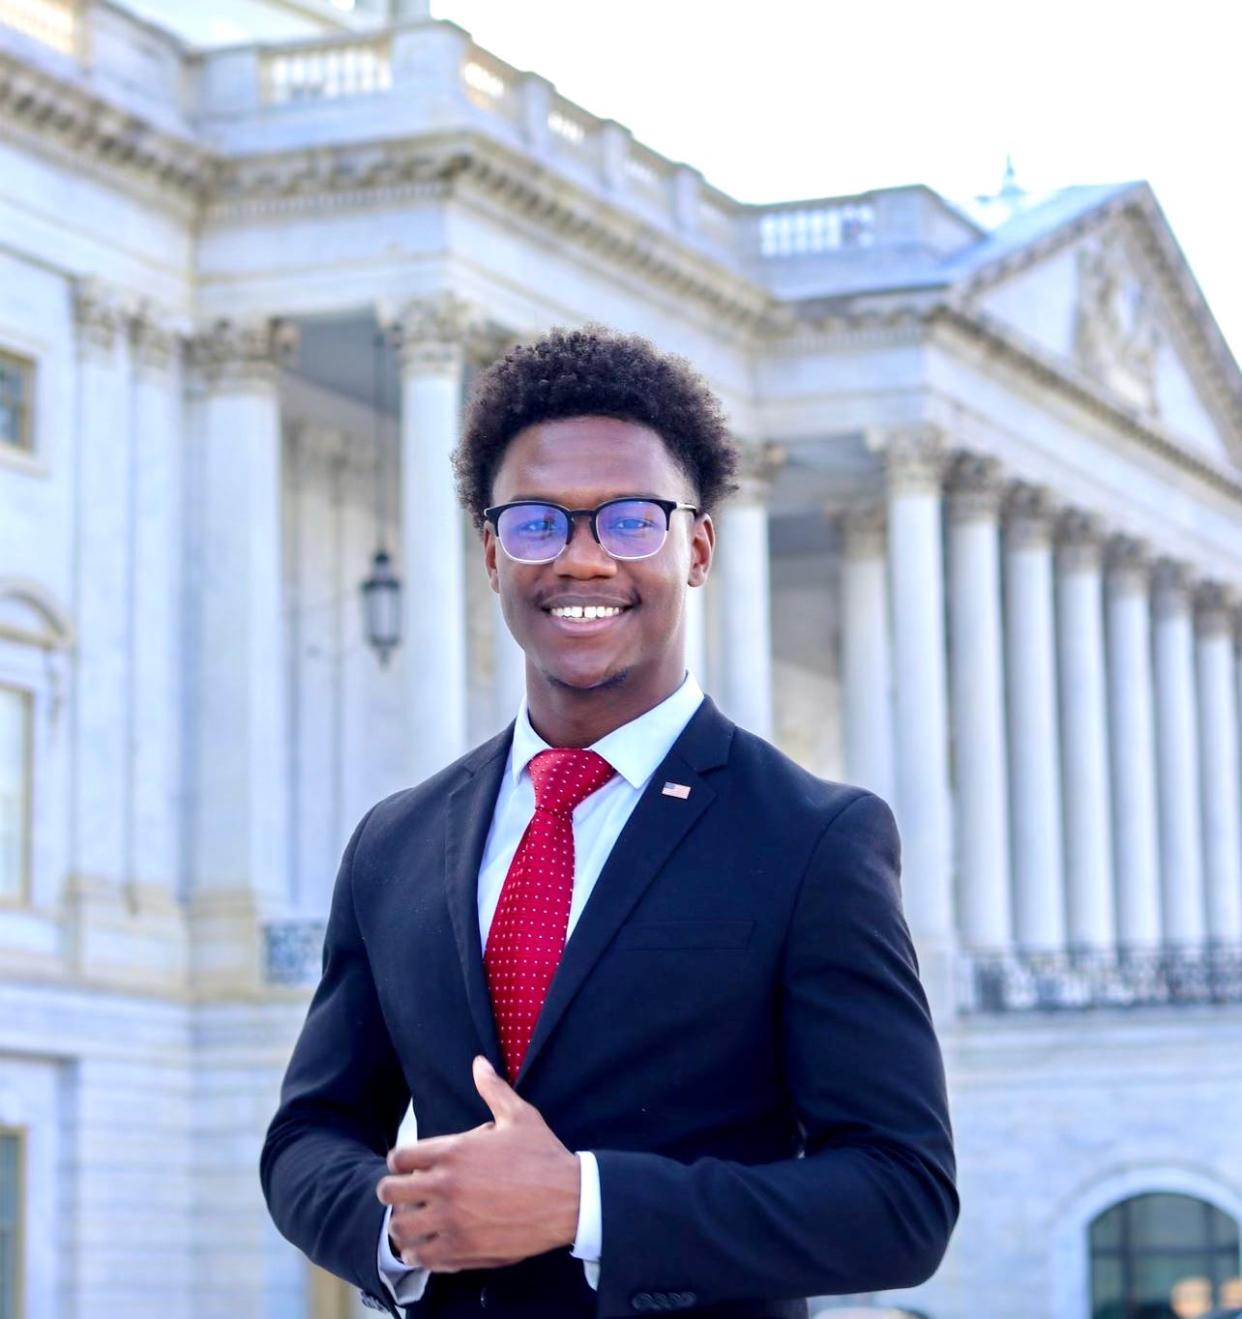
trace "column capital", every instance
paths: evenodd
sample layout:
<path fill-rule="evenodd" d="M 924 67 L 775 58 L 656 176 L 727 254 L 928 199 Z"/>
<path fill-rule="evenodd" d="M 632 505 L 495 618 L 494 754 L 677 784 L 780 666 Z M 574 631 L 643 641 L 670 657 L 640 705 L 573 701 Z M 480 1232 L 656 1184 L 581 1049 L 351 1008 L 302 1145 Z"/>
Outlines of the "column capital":
<path fill-rule="evenodd" d="M 1041 483 L 1015 481 L 1007 489 L 1004 500 L 1005 535 L 1009 548 L 1050 548 L 1057 509 L 1055 501 L 1049 488 Z"/>
<path fill-rule="evenodd" d="M 881 454 L 890 491 L 897 494 L 910 493 L 939 493 L 948 457 L 945 446 L 945 434 L 942 428 L 932 422 L 920 421 L 907 424 L 881 428 L 868 432 L 866 442 L 868 448 Z"/>
<path fill-rule="evenodd" d="M 190 342 L 190 360 L 212 385 L 226 384 L 234 386 L 272 387 L 275 383 L 277 369 L 296 349 L 298 341 L 297 326 L 274 317 L 241 321 L 220 319 L 194 336 Z"/>
<path fill-rule="evenodd" d="M 1153 572 L 1153 608 L 1157 618 L 1169 618 L 1188 614 L 1192 603 L 1193 578 L 1188 564 L 1167 557 L 1161 557 L 1155 561 Z"/>
<path fill-rule="evenodd" d="M 1194 600 L 1197 628 L 1200 637 L 1231 637 L 1234 633 L 1236 612 L 1239 602 L 1239 594 L 1235 587 L 1219 581 L 1209 580 L 1200 583 L 1194 593 Z"/>
<path fill-rule="evenodd" d="M 427 296 L 410 300 L 402 305 L 389 324 L 389 333 L 396 350 L 403 375 L 449 374 L 461 369 L 471 345 L 479 344 L 479 337 L 486 329 L 481 313 L 475 305 L 447 289 Z"/>
<path fill-rule="evenodd" d="M 838 518 L 841 529 L 844 556 L 849 559 L 862 559 L 882 557 L 886 554 L 887 508 L 883 502 L 876 501 L 855 504 L 842 514 L 834 507 L 829 511 Z"/>
<path fill-rule="evenodd" d="M 134 363 L 141 370 L 159 373 L 168 371 L 175 362 L 180 342 L 178 332 L 169 319 L 161 315 L 148 304 L 143 303 L 129 320 L 129 337 Z"/>
<path fill-rule="evenodd" d="M 735 472 L 736 486 L 735 499 L 741 503 L 766 503 L 773 481 L 787 460 L 787 453 L 783 446 L 771 441 L 766 441 L 756 444 L 739 444 L 739 461 Z"/>
<path fill-rule="evenodd" d="M 995 519 L 998 515 L 1004 489 L 1000 462 L 993 457 L 958 450 L 949 459 L 946 473 L 947 507 L 951 522 Z"/>
<path fill-rule="evenodd" d="M 1123 589 L 1146 589 L 1151 577 L 1152 563 L 1150 543 L 1145 539 L 1123 534 L 1114 534 L 1108 538 L 1105 547 L 1105 560 L 1106 568 L 1115 585 Z"/>
<path fill-rule="evenodd" d="M 74 281 L 74 316 L 79 350 L 83 355 L 104 356 L 111 354 L 115 345 L 118 331 L 123 321 L 123 311 L 119 297 L 93 277 L 86 277 Z"/>
<path fill-rule="evenodd" d="M 1068 570 L 1085 569 L 1098 569 L 1101 563 L 1106 536 L 1102 521 L 1096 514 L 1076 508 L 1069 508 L 1061 513 L 1056 523 L 1058 557 L 1062 566 Z"/>

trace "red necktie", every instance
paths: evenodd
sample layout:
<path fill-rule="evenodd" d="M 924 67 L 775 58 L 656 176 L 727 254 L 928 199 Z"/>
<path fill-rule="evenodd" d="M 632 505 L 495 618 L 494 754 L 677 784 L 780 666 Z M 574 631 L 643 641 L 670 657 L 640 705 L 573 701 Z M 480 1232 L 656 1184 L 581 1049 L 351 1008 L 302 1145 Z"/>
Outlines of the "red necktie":
<path fill-rule="evenodd" d="M 484 964 L 508 1076 L 516 1077 L 526 1053 L 540 1011 L 564 947 L 573 888 L 574 866 L 573 809 L 612 778 L 615 771 L 599 754 L 586 749 L 564 748 L 546 750 L 533 757 L 528 766 L 536 797 L 535 810 L 509 866 L 487 941 Z"/>

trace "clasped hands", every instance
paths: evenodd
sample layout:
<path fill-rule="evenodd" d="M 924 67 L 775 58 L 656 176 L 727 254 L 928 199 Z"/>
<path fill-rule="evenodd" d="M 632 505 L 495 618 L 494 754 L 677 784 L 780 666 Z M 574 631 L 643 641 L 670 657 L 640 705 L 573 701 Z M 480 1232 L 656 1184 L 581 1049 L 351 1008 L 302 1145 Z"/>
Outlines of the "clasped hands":
<path fill-rule="evenodd" d="M 537 1109 L 519 1096 L 481 1055 L 473 1060 L 473 1082 L 493 1115 L 491 1120 L 467 1132 L 421 1140 L 388 1152 L 389 1175 L 379 1180 L 376 1191 L 381 1202 L 392 1207 L 389 1234 L 393 1250 L 406 1264 L 439 1272 L 498 1267 L 574 1242 L 577 1231 L 580 1184 L 579 1160 L 552 1132 Z"/>

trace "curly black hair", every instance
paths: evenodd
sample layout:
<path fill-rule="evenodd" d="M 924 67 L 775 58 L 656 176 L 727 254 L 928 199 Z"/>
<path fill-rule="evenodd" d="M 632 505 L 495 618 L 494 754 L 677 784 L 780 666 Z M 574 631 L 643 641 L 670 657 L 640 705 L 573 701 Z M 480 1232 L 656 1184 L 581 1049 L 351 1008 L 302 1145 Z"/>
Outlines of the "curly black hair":
<path fill-rule="evenodd" d="M 695 485 L 700 509 L 709 513 L 737 486 L 731 481 L 740 459 L 717 398 L 684 358 L 659 351 L 649 340 L 593 324 L 580 329 L 555 329 L 533 343 L 516 346 L 479 376 L 468 404 L 463 435 L 452 457 L 459 499 L 481 530 L 484 509 L 490 505 L 492 484 L 508 444 L 521 430 L 540 422 L 582 416 L 605 416 L 643 425 L 655 431 Z"/>

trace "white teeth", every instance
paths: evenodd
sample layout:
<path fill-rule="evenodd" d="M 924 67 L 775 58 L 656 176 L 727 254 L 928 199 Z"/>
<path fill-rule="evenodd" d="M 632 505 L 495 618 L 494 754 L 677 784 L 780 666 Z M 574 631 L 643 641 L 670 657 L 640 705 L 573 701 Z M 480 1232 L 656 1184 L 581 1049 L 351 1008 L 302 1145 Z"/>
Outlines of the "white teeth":
<path fill-rule="evenodd" d="M 550 611 L 553 617 L 591 620 L 614 617 L 622 612 L 621 607 L 605 606 L 574 606 L 553 607 Z"/>

